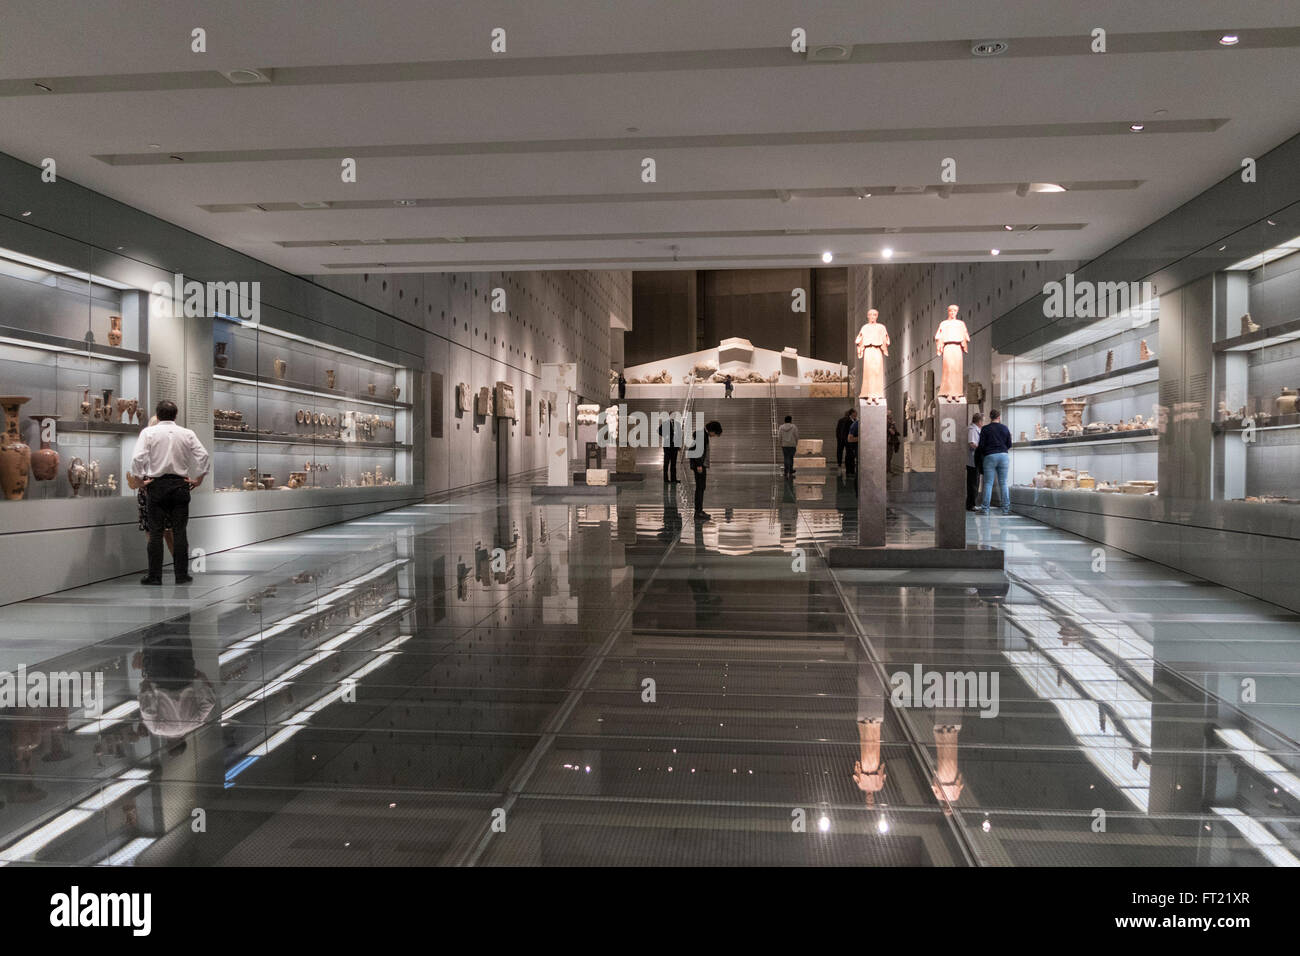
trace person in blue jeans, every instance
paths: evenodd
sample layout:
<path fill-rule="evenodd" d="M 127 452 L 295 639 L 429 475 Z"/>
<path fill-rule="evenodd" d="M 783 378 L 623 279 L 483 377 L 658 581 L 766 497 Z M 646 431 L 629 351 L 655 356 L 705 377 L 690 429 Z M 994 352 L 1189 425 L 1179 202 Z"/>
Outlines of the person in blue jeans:
<path fill-rule="evenodd" d="M 981 430 L 976 455 L 983 455 L 983 471 L 984 481 L 981 507 L 976 509 L 976 513 L 985 514 L 989 512 L 994 482 L 996 478 L 1003 514 L 1011 514 L 1009 491 L 1007 486 L 1012 438 L 1010 431 L 1000 420 L 1000 410 L 994 409 L 989 412 L 989 421 Z"/>

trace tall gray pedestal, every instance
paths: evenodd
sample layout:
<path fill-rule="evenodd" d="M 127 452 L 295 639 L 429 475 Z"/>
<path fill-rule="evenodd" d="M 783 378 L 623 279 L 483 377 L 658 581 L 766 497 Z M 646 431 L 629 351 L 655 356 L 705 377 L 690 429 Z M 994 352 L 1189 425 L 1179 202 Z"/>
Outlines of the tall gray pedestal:
<path fill-rule="evenodd" d="M 887 406 L 883 404 L 869 404 L 864 400 L 858 399 L 859 433 L 857 475 L 858 503 L 858 546 L 863 547 L 884 547 L 886 532 L 886 426 Z"/>
<path fill-rule="evenodd" d="M 968 406 L 964 403 L 954 403 L 939 401 L 937 405 L 935 453 L 935 547 L 945 549 L 966 549 L 966 522 L 965 499 L 966 465 L 968 458 Z"/>

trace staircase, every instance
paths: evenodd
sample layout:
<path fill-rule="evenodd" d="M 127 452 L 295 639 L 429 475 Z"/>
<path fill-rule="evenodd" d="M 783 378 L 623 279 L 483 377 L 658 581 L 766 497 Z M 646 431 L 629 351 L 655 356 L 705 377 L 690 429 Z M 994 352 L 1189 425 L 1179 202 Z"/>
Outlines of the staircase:
<path fill-rule="evenodd" d="M 768 465 L 778 475 L 780 470 L 780 453 L 778 448 L 775 465 L 772 458 L 774 445 L 772 401 L 766 396 L 761 399 L 728 399 L 691 397 L 688 411 L 702 415 L 702 422 L 718 420 L 723 428 L 723 436 L 710 442 L 712 464 Z M 801 438 L 821 438 L 829 466 L 834 467 L 836 422 L 853 401 L 847 398 L 775 398 L 775 421 L 779 425 L 787 414 L 792 415 Z M 649 399 L 627 399 L 628 414 L 639 410 L 649 416 L 651 412 L 667 413 L 682 410 L 677 400 L 666 402 Z M 662 466 L 662 452 L 656 447 L 637 449 L 638 467 Z"/>

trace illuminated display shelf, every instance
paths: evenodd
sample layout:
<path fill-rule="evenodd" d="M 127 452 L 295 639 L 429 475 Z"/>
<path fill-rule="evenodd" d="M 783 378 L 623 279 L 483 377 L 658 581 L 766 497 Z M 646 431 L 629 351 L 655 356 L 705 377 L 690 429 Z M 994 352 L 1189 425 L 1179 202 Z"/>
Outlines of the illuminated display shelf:
<path fill-rule="evenodd" d="M 1089 446 L 1151 442 L 1159 440 L 1156 429 L 1139 429 L 1126 432 L 1106 432 L 1094 435 L 1086 435 L 1070 438 L 1056 438 L 1013 443 L 1012 447 L 1016 449 L 1028 449 L 1085 445 Z"/>
<path fill-rule="evenodd" d="M 373 397 L 367 393 L 353 393 L 310 386 L 306 384 L 266 377 L 231 369 L 224 369 L 214 373 L 214 381 L 234 384 L 313 397 L 333 401 L 349 402 L 393 409 L 410 410 L 414 405 L 406 402 L 387 400 L 377 395 Z"/>
<path fill-rule="evenodd" d="M 1158 359 L 1151 359 L 1139 364 L 1034 391 L 1024 395 L 1007 397 L 1002 400 L 1003 406 L 1022 405 L 1048 405 L 1057 403 L 1063 398 L 1084 397 L 1158 382 Z"/>

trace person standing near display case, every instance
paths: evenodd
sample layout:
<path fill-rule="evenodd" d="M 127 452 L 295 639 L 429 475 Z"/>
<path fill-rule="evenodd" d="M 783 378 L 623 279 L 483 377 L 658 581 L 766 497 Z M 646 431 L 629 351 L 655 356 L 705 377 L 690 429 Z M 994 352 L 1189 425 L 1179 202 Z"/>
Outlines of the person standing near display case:
<path fill-rule="evenodd" d="M 158 424 L 144 429 L 137 440 L 131 464 L 131 472 L 145 489 L 148 505 L 147 511 L 149 532 L 147 547 L 149 572 L 140 582 L 146 585 L 160 585 L 163 559 L 164 529 L 170 523 L 174 541 L 173 560 L 177 584 L 190 584 L 188 543 L 186 530 L 191 490 L 199 485 L 209 470 L 210 456 L 193 431 L 176 424 L 178 410 L 174 401 L 164 400 L 158 403 L 156 410 Z"/>
<path fill-rule="evenodd" d="M 139 529 L 148 535 L 149 531 L 148 516 L 148 500 L 145 488 L 141 480 L 129 471 L 126 476 L 128 487 L 137 492 L 138 522 Z M 164 530 L 164 539 L 168 553 L 174 554 L 174 541 L 172 528 L 170 522 L 166 522 Z M 153 427 L 159 422 L 156 415 L 150 418 L 147 427 Z"/>
<path fill-rule="evenodd" d="M 980 412 L 975 412 L 968 427 L 968 449 L 966 502 L 965 506 L 967 511 L 974 511 L 977 505 L 982 457 L 978 452 L 981 430 L 982 416 Z"/>
<path fill-rule="evenodd" d="M 855 476 L 857 471 L 857 465 L 859 450 L 859 427 L 858 414 L 857 410 L 850 410 L 850 425 L 846 435 L 845 462 L 845 476 Z"/>
<path fill-rule="evenodd" d="M 989 412 L 989 422 L 981 429 L 976 454 L 983 456 L 983 485 L 982 506 L 976 509 L 976 513 L 985 514 L 989 513 L 994 480 L 996 478 L 1003 515 L 1011 514 L 1009 492 L 1007 486 L 1012 438 L 1009 429 L 1001 423 L 999 410 L 994 409 Z"/>
<path fill-rule="evenodd" d="M 843 467 L 847 445 L 847 438 L 852 422 L 853 409 L 848 409 L 836 423 L 837 467 Z"/>

